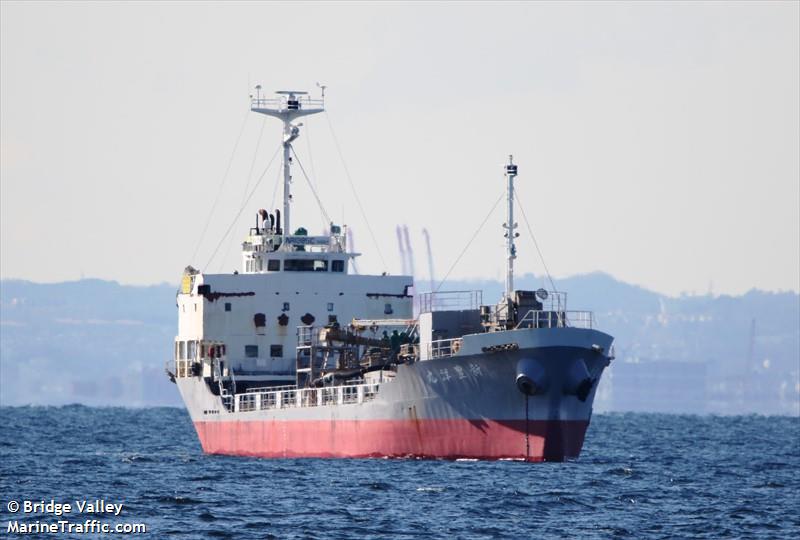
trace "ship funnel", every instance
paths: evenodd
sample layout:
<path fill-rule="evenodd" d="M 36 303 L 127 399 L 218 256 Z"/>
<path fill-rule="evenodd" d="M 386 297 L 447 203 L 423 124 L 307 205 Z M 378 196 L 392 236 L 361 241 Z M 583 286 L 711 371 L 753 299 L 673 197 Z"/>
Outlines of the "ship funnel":
<path fill-rule="evenodd" d="M 590 375 L 588 369 L 584 360 L 580 358 L 574 362 L 570 368 L 566 378 L 563 390 L 566 395 L 575 395 L 581 402 L 586 400 L 595 382 Z"/>
<path fill-rule="evenodd" d="M 520 359 L 517 364 L 516 386 L 520 392 L 529 396 L 537 395 L 545 392 L 547 388 L 547 380 L 545 370 L 538 361 L 531 359 Z"/>

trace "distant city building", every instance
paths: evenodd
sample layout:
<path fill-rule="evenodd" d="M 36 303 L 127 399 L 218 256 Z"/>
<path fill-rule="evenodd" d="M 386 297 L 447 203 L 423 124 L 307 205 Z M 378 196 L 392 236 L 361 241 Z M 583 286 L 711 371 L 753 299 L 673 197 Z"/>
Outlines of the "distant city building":
<path fill-rule="evenodd" d="M 695 362 L 660 360 L 641 361 L 633 362 L 621 360 L 613 363 L 610 372 L 611 400 L 610 409 L 616 411 L 655 412 L 668 413 L 701 414 L 706 412 L 707 402 L 707 364 L 702 362 Z"/>

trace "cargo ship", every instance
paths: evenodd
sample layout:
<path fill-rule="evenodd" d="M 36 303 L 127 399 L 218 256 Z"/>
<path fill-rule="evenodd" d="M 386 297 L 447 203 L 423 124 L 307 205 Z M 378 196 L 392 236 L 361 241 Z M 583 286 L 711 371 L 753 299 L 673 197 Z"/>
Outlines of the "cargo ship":
<path fill-rule="evenodd" d="M 282 122 L 283 206 L 271 212 L 260 208 L 242 244 L 242 269 L 229 274 L 206 273 L 187 266 L 177 293 L 178 331 L 166 374 L 176 383 L 205 453 L 273 458 L 363 458 L 370 457 L 548 461 L 562 461 L 579 457 L 592 412 L 592 405 L 600 376 L 613 358 L 612 337 L 596 329 L 592 312 L 567 310 L 565 292 L 514 289 L 514 262 L 517 257 L 514 188 L 518 169 L 511 155 L 498 176 L 505 183 L 506 221 L 504 225 L 506 272 L 504 293 L 497 302 L 484 304 L 481 291 L 432 291 L 416 295 L 412 275 L 359 275 L 353 270 L 357 254 L 349 250 L 346 227 L 331 222 L 326 234 L 313 237 L 303 227 L 291 232 L 292 174 L 298 160 L 293 148 L 302 126 L 298 119 L 325 111 L 324 92 L 319 99 L 299 91 L 280 91 L 268 99 L 259 93 L 251 98 L 251 112 L 272 117 Z"/>

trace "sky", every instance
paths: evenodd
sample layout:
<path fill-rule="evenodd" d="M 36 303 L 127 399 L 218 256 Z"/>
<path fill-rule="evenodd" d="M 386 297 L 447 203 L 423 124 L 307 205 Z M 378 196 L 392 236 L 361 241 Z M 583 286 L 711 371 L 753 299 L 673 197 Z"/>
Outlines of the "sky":
<path fill-rule="evenodd" d="M 177 282 L 188 263 L 210 273 L 240 268 L 240 244 L 258 209 L 279 205 L 276 164 L 266 168 L 281 139 L 280 122 L 249 113 L 249 95 L 257 83 L 266 90 L 305 89 L 318 96 L 317 82 L 326 84 L 326 113 L 306 118 L 295 148 L 311 180 L 294 171 L 293 224 L 319 234 L 325 225 L 308 183 L 315 187 L 331 220 L 352 228 L 361 273 L 401 272 L 396 226 L 408 226 L 419 280 L 430 279 L 422 229 L 430 231 L 435 279 L 504 278 L 503 203 L 488 214 L 504 190 L 503 163 L 511 153 L 519 166 L 517 195 L 553 278 L 598 271 L 665 294 L 740 294 L 752 288 L 800 291 L 800 2 L 442 3 L 100 3 L 0 2 L 0 277 L 50 282 L 96 277 L 134 284 Z M 517 272 L 543 274 L 543 266 L 520 213 Z"/>

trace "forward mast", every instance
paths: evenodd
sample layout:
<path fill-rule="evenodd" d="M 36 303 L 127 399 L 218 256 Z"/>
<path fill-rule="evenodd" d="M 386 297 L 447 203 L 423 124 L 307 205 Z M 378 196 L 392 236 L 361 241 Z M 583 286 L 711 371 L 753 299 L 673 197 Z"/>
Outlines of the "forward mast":
<path fill-rule="evenodd" d="M 516 249 L 515 240 L 520 234 L 515 232 L 517 225 L 514 221 L 514 181 L 517 175 L 517 165 L 513 163 L 513 156 L 509 154 L 509 161 L 505 168 L 505 174 L 507 178 L 507 220 L 502 227 L 507 230 L 505 234 L 506 242 L 506 252 L 507 266 L 505 288 L 505 298 L 508 302 L 513 299 L 514 289 L 514 261 L 516 258 Z"/>

